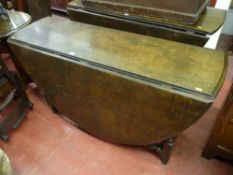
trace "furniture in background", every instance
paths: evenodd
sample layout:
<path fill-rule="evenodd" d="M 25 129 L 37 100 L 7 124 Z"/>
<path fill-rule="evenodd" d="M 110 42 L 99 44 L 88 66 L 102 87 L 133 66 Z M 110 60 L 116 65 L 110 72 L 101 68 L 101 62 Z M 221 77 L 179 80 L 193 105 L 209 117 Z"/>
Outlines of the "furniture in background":
<path fill-rule="evenodd" d="M 51 15 L 50 1 L 48 0 L 0 0 L 4 5 L 5 8 L 9 9 L 13 8 L 17 11 L 21 11 L 29 13 L 31 16 L 33 21 L 35 21 L 48 16 L 52 16 Z"/>
<path fill-rule="evenodd" d="M 1 58 L 1 54 L 6 53 L 10 53 L 11 57 L 14 58 L 14 56 L 8 46 L 6 41 L 9 36 L 19 29 L 29 24 L 30 20 L 30 16 L 22 12 L 8 11 L 3 10 L 4 13 L 0 14 L 0 73 L 0 110 L 1 114 L 0 131 L 0 138 L 4 140 L 8 140 L 9 138 L 8 133 L 12 128 L 16 128 L 21 122 L 25 116 L 27 108 L 32 108 L 32 104 L 28 98 L 24 90 L 24 85 L 21 80 L 17 72 L 15 71 L 10 71 L 7 67 L 4 62 Z M 25 81 L 28 77 L 26 73 L 22 68 L 20 64 L 15 59 L 15 65 L 18 69 L 19 72 L 22 77 Z M 9 109 L 10 107 L 11 105 L 12 109 Z"/>
<path fill-rule="evenodd" d="M 30 23 L 31 22 L 31 18 L 28 14 L 21 12 L 11 11 L 7 11 L 7 15 L 9 16 L 9 20 L 0 20 L 0 40 L 1 48 L 0 53 L 9 53 L 19 74 L 23 82 L 26 84 L 31 81 L 29 77 L 15 57 L 13 53 L 11 51 L 6 41 L 9 36 L 18 30 L 24 27 Z"/>
<path fill-rule="evenodd" d="M 227 91 L 228 92 L 225 93 L 230 95 L 226 96 L 222 103 L 218 108 L 221 109 L 214 127 L 213 128 L 211 134 L 207 143 L 203 151 L 202 156 L 208 159 L 211 159 L 215 157 L 227 158 L 228 159 L 233 159 L 233 138 L 232 140 L 233 126 L 232 120 L 233 112 L 233 99 L 232 101 L 233 93 L 233 87 Z M 212 38 L 207 44 L 206 47 L 208 48 L 215 49 L 217 44 L 218 39 L 220 35 L 222 32 L 223 26 Z M 229 0 L 218 0 L 216 4 L 216 8 L 219 8 L 228 10 L 233 1 Z M 231 85 L 232 84 L 232 80 L 230 80 Z M 231 56 L 230 59 L 233 59 Z"/>
<path fill-rule="evenodd" d="M 50 1 L 48 0 L 26 0 L 26 2 L 29 14 L 31 15 L 33 21 L 35 21 L 48 16 L 51 16 Z"/>
<path fill-rule="evenodd" d="M 208 159 L 213 159 L 211 158 L 218 157 L 225 158 L 231 160 L 233 160 L 233 139 L 232 135 L 233 131 L 233 87 L 232 80 L 227 80 L 230 85 L 231 83 L 231 88 L 225 90 L 224 94 L 222 96 L 221 104 L 218 104 L 218 108 L 221 109 L 218 115 L 218 117 L 210 135 L 209 139 L 203 151 L 202 156 Z M 233 57 L 228 58 L 233 60 Z"/>
<path fill-rule="evenodd" d="M 107 14 L 111 14 L 119 16 L 128 16 L 128 17 L 140 19 L 144 21 L 164 21 L 173 23 L 177 23 L 188 24 L 192 25 L 198 20 L 205 10 L 209 4 L 210 0 L 181 0 L 177 1 L 165 0 L 153 0 L 155 1 L 147 0 L 132 0 L 128 1 L 124 0 L 81 0 L 85 8 L 93 11 Z"/>
<path fill-rule="evenodd" d="M 26 9 L 26 4 L 25 2 L 27 1 L 23 0 L 0 0 L 1 3 L 3 4 L 4 8 L 8 9 L 8 10 L 13 8 L 18 11 L 25 11 Z"/>
<path fill-rule="evenodd" d="M 28 98 L 24 90 L 23 85 L 16 71 L 9 71 L 2 59 L 0 59 L 0 103 L 1 101 L 0 108 L 1 115 L 0 130 L 0 138 L 6 141 L 9 139 L 8 132 L 13 128 L 17 128 L 24 118 L 26 116 L 26 112 L 27 108 L 32 109 L 32 104 Z M 8 109 L 9 105 L 11 105 L 12 109 Z M 8 110 L 6 115 L 4 110 Z"/>
<path fill-rule="evenodd" d="M 73 0 L 50 0 L 51 4 L 52 11 L 53 10 L 57 12 L 67 13 L 66 12 L 66 10 L 67 4 L 71 1 Z M 216 0 L 211 0 L 210 5 L 211 6 L 213 6 L 214 7 L 216 3 Z M 24 0 L 20 0 L 22 1 Z"/>
<path fill-rule="evenodd" d="M 26 0 L 15 0 L 13 5 L 15 10 L 25 12 L 26 10 Z"/>
<path fill-rule="evenodd" d="M 51 8 L 53 11 L 58 12 L 65 13 L 66 14 L 67 13 L 66 9 L 67 5 L 71 0 L 50 0 L 51 4 Z"/>
<path fill-rule="evenodd" d="M 207 42 L 210 36 L 216 32 L 223 25 L 225 18 L 226 14 L 226 10 L 219 10 L 214 8 L 208 7 L 205 13 L 201 13 L 200 18 L 196 19 L 198 21 L 194 24 L 188 24 L 180 23 L 172 21 L 166 21 L 166 19 L 154 17 L 146 18 L 141 18 L 141 15 L 134 14 L 134 15 L 129 14 L 125 15 L 123 12 L 125 11 L 124 6 L 120 9 L 114 9 L 114 2 L 112 5 L 112 11 L 102 11 L 98 9 L 93 9 L 97 6 L 93 6 L 91 9 L 88 5 L 87 8 L 83 0 L 74 0 L 68 4 L 67 10 L 70 19 L 81 22 L 102 26 L 130 32 L 137 33 L 170 40 L 199 46 L 203 47 Z M 119 10 L 122 13 L 118 13 Z"/>

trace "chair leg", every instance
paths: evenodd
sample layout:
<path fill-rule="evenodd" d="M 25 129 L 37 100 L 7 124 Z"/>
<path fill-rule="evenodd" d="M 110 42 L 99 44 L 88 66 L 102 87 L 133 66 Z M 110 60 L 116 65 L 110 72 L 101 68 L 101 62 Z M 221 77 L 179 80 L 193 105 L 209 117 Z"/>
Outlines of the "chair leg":
<path fill-rule="evenodd" d="M 4 140 L 4 141 L 8 141 L 10 137 L 6 134 L 13 128 L 17 128 L 21 122 L 22 122 L 26 115 L 26 111 L 28 107 L 30 109 L 34 108 L 32 103 L 29 99 L 26 93 L 23 85 L 17 73 L 15 72 L 9 71 L 7 67 L 4 62 L 0 59 L 0 64 L 1 70 L 4 74 L 1 76 L 5 76 L 8 82 L 14 87 L 14 91 L 12 91 L 13 96 L 8 96 L 0 107 L 5 108 L 9 104 L 14 100 L 18 100 L 15 102 L 17 102 L 14 107 L 6 117 L 0 125 L 0 138 Z"/>
<path fill-rule="evenodd" d="M 4 61 L 0 60 L 0 64 L 2 68 L 6 72 L 6 76 L 10 82 L 16 89 L 17 92 L 16 93 L 20 98 L 24 99 L 25 102 L 28 108 L 31 109 L 33 108 L 33 106 L 32 102 L 31 102 L 26 94 L 22 83 L 21 80 L 16 72 L 10 72 L 6 66 L 3 62 Z"/>

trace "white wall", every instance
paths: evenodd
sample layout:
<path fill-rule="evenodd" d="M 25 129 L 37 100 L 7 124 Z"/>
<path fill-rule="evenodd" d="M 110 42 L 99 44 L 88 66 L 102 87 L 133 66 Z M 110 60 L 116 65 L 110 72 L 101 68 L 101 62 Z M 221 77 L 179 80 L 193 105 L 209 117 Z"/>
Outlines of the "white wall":
<path fill-rule="evenodd" d="M 233 35 L 233 9 L 230 9 L 228 12 L 227 16 L 223 29 L 222 33 L 225 34 L 229 35 Z"/>
<path fill-rule="evenodd" d="M 216 49 L 217 44 L 223 28 L 220 28 L 219 31 L 218 31 L 214 34 L 211 36 L 209 40 L 205 46 L 205 48 Z M 228 10 L 230 6 L 231 0 L 217 0 L 217 2 L 215 8 L 224 9 L 224 10 Z"/>

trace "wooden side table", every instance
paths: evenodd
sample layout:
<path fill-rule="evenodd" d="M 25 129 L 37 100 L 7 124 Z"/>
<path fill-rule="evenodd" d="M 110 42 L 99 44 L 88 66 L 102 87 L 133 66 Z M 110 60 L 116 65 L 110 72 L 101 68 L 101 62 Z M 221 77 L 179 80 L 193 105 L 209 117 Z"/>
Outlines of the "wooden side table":
<path fill-rule="evenodd" d="M 20 77 L 25 84 L 31 81 L 28 75 L 24 70 L 11 51 L 6 41 L 9 36 L 18 30 L 24 27 L 30 23 L 31 22 L 31 18 L 28 14 L 21 12 L 12 11 L 8 11 L 8 14 L 10 19 L 8 20 L 1 20 L 0 18 L 0 56 L 2 52 L 3 53 L 9 53 L 14 63 L 17 70 L 20 75 Z"/>
<path fill-rule="evenodd" d="M 31 20 L 30 16 L 22 12 L 8 11 L 9 19 L 5 18 L 0 18 L 0 110 L 2 118 L 0 125 L 0 138 L 4 140 L 8 140 L 9 138 L 8 133 L 12 128 L 16 128 L 21 122 L 25 116 L 27 108 L 32 109 L 32 104 L 28 98 L 24 90 L 24 86 L 17 72 L 15 71 L 10 71 L 7 67 L 4 62 L 1 58 L 1 53 L 5 53 L 5 52 L 9 53 L 14 62 L 17 69 L 25 83 L 29 80 L 29 77 L 15 58 L 6 42 L 8 37 L 9 36 L 21 28 L 29 24 Z M 10 103 L 13 105 L 12 109 L 8 109 Z"/>

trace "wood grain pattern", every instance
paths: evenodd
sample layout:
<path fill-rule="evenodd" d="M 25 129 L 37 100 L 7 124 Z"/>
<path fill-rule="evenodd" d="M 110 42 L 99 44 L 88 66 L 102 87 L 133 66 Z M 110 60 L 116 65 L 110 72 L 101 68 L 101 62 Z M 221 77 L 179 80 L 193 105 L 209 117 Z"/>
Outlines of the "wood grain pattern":
<path fill-rule="evenodd" d="M 120 18 L 136 21 L 140 21 L 144 23 L 147 23 L 156 25 L 160 25 L 173 28 L 191 32 L 192 33 L 196 33 L 205 35 L 210 34 L 212 34 L 218 30 L 224 23 L 226 15 L 226 11 L 224 10 L 211 8 L 207 8 L 205 12 L 194 25 L 192 24 L 185 24 L 169 21 L 164 21 L 157 18 L 150 17 L 150 19 L 148 16 L 148 20 L 141 20 L 138 18 L 133 18 L 130 16 L 121 15 L 117 15 L 107 14 L 109 15 L 116 16 Z M 68 4 L 68 8 L 79 9 L 84 9 L 88 11 L 89 10 L 85 8 L 82 3 L 81 0 L 74 0 Z"/>
<path fill-rule="evenodd" d="M 50 104 L 77 123 L 85 130 L 95 136 L 111 142 L 133 145 L 148 145 L 164 140 L 176 135 L 191 125 L 205 113 L 213 101 L 222 84 L 225 73 L 226 59 L 223 53 L 163 40 L 100 27 L 77 23 L 61 18 L 52 17 L 44 19 L 35 23 L 14 35 L 9 41 L 12 49 L 23 66 L 30 76 L 39 86 Z M 202 85 L 205 94 L 188 86 L 197 82 L 194 77 L 208 81 L 214 74 L 215 80 Z M 209 65 L 214 64 L 214 69 L 207 67 L 205 60 Z M 68 28 L 57 28 L 61 23 Z M 197 69 L 199 70 L 199 74 L 191 73 Z M 176 77 L 180 75 L 176 80 L 171 77 Z M 166 47 L 173 48 L 169 51 Z M 178 53 L 183 50 L 183 54 Z M 195 67 L 197 62 L 199 67 Z"/>
<path fill-rule="evenodd" d="M 171 21 L 179 23 L 190 24 L 194 24 L 205 10 L 210 0 L 178 0 L 174 1 L 166 0 L 158 0 L 154 1 L 146 0 L 143 1 L 139 0 L 88 0 L 82 0 L 82 2 L 86 8 L 93 10 L 99 11 L 105 13 L 109 13 L 121 15 L 125 15 L 143 19 L 148 19 L 157 18 L 166 21 Z"/>
<path fill-rule="evenodd" d="M 32 20 L 35 21 L 40 19 L 51 15 L 51 11 L 50 7 L 51 9 L 50 1 L 48 0 L 26 0 L 29 13 L 32 17 Z"/>
<path fill-rule="evenodd" d="M 82 0 L 83 2 L 84 3 L 90 1 L 97 3 L 110 3 L 115 5 L 120 4 L 127 6 L 132 6 L 130 7 L 138 6 L 146 8 L 158 8 L 176 11 L 185 12 L 183 13 L 188 13 L 193 12 L 191 13 L 197 12 L 204 3 L 206 3 L 206 0 L 177 0 L 173 1 L 169 0 L 146 0 L 140 1 L 142 0 Z"/>
<path fill-rule="evenodd" d="M 185 43 L 202 47 L 205 45 L 209 38 L 209 37 L 204 34 L 202 35 L 198 34 L 200 33 L 190 32 L 185 31 L 187 30 L 182 30 L 161 25 L 156 24 L 152 24 L 137 20 L 123 18 L 115 16 L 103 14 L 101 13 L 96 13 L 86 10 L 80 2 L 80 4 L 76 3 L 76 5 L 72 2 L 68 4 L 67 10 L 69 18 L 75 21 L 91 24 L 110 28 L 136 33 L 160 38 Z"/>
<path fill-rule="evenodd" d="M 48 54 L 20 46 L 12 46 L 13 51 L 18 53 L 18 57 L 23 65 L 24 68 L 35 82 L 38 84 L 48 101 L 50 105 L 56 107 L 59 112 L 68 116 L 82 128 L 93 135 L 108 141 L 119 143 L 134 145 L 147 145 L 159 142 L 176 135 L 196 121 L 209 107 L 212 103 L 206 103 L 182 96 L 178 95 L 143 84 L 136 81 L 129 80 L 118 75 L 106 72 L 102 70 L 96 70 L 94 68 L 53 55 Z M 48 69 L 45 69 L 45 64 L 50 65 Z"/>
<path fill-rule="evenodd" d="M 222 74 L 226 68 L 226 60 L 223 52 L 206 49 L 155 38 L 101 27 L 74 22 L 60 17 L 49 17 L 31 25 L 18 33 L 14 35 L 14 39 L 23 42 L 63 54 L 69 55 L 79 61 L 83 61 L 96 66 L 105 68 L 111 71 L 116 71 L 132 77 L 137 77 L 141 80 L 145 80 L 157 84 L 163 84 L 170 90 L 172 86 L 176 86 L 181 91 L 191 91 L 198 94 L 202 98 L 200 94 L 208 96 L 215 96 L 216 92 L 219 88 L 219 81 L 222 77 Z M 58 29 L 57 25 L 64 26 Z"/>

